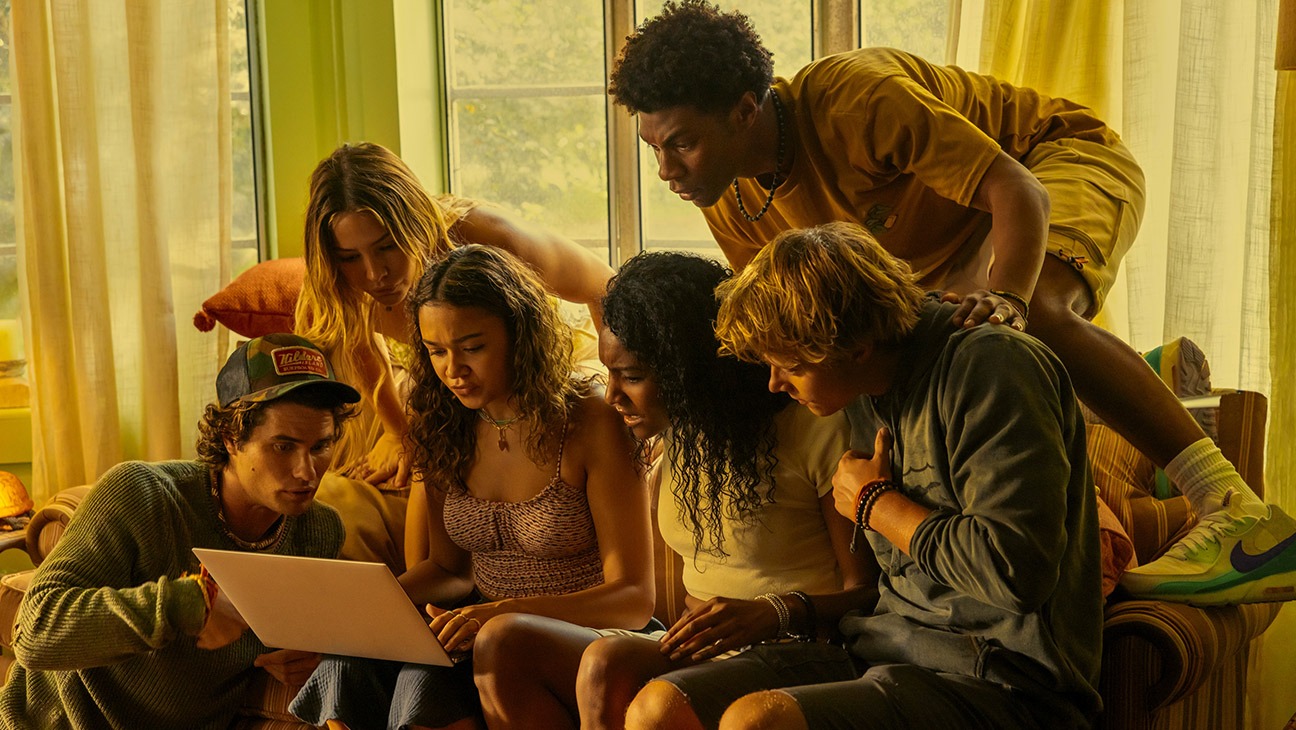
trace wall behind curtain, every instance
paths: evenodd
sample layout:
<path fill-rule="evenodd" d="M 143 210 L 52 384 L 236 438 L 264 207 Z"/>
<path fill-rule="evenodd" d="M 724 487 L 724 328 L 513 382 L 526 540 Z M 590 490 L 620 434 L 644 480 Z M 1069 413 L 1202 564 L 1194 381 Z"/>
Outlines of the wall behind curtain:
<path fill-rule="evenodd" d="M 1281 296 L 1296 279 L 1296 136 L 1296 91 L 1284 80 L 1275 138 L 1275 72 L 1272 67 L 1278 0 L 1238 3 L 1231 0 L 1089 0 L 1067 4 L 1042 0 L 962 0 L 961 15 L 965 30 L 954 56 L 962 65 L 1092 106 L 1120 133 L 1145 169 L 1149 198 L 1142 228 L 1107 307 L 1103 324 L 1143 351 L 1182 334 L 1201 344 L 1211 362 L 1214 384 L 1258 390 L 1270 396 L 1266 500 L 1296 511 L 1296 455 L 1288 445 L 1296 438 L 1296 318 Z M 1288 607 L 1260 641 L 1250 676 L 1250 727 L 1280 728 L 1296 710 L 1290 679 L 1296 672 L 1296 614 Z"/>
<path fill-rule="evenodd" d="M 18 233 L 33 402 L 35 496 L 38 501 L 59 489 L 93 481 L 107 468 L 124 459 L 166 459 L 192 455 L 196 420 L 213 393 L 219 339 L 195 331 L 190 315 L 228 276 L 232 192 L 227 0 L 29 0 L 12 6 L 13 67 L 16 85 L 15 160 L 18 171 Z"/>
<path fill-rule="evenodd" d="M 957 58 L 966 65 L 998 77 L 1091 106 L 1119 132 L 1145 170 L 1148 188 L 1147 208 L 1139 236 L 1125 262 L 1102 323 L 1141 351 L 1181 335 L 1193 338 L 1209 355 L 1215 383 L 1269 392 L 1268 243 L 1274 84 L 1273 53 L 1277 0 L 1237 3 L 1226 0 L 1145 1 L 1099 0 L 1063 4 L 1043 0 L 963 0 L 963 18 L 979 13 L 980 38 L 962 36 Z"/>

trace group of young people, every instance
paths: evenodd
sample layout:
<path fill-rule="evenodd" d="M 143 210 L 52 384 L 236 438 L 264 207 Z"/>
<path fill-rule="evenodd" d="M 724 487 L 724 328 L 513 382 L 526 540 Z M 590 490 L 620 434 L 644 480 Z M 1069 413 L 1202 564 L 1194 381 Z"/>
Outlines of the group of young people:
<path fill-rule="evenodd" d="M 732 268 L 685 253 L 643 253 L 614 271 L 570 240 L 528 227 L 477 201 L 428 194 L 398 156 L 375 144 L 342 145 L 312 176 L 298 335 L 275 335 L 241 346 L 222 372 L 201 462 L 124 468 L 105 476 L 31 586 L 14 639 L 19 664 L 0 697 L 4 726 L 89 727 L 226 727 L 254 665 L 299 689 L 290 709 L 304 721 L 344 728 L 601 727 L 740 728 L 1087 727 L 1098 714 L 1102 603 L 1097 515 L 1078 397 L 1162 465 L 1200 510 L 1200 526 L 1163 558 L 1130 574 L 1129 591 L 1203 603 L 1296 598 L 1292 550 L 1272 550 L 1296 530 L 1283 512 L 1258 500 L 1132 350 L 1091 325 L 1141 215 L 1142 176 L 1115 134 L 1083 107 L 889 49 L 865 49 L 815 61 L 790 80 L 774 79 L 769 54 L 745 17 L 697 0 L 670 3 L 627 40 L 608 91 L 634 115 L 670 189 L 701 207 Z M 269 650 L 254 639 L 188 550 L 195 545 L 333 557 L 341 548 L 343 518 L 313 499 L 329 465 L 369 484 L 410 485 L 401 582 L 457 663 L 448 668 Z M 653 527 L 682 559 L 686 608 L 668 627 L 654 618 Z M 577 337 L 557 298 L 587 306 L 605 377 L 581 375 Z M 1266 550 L 1272 565 L 1239 577 L 1215 557 L 1233 545 Z M 166 696 L 148 677 L 160 672 L 201 684 L 199 702 Z M 343 439 L 341 425 L 360 398 L 375 427 Z M 314 352 L 309 373 L 279 369 L 280 348 Z M 145 515 L 124 506 L 127 492 L 151 495 Z"/>

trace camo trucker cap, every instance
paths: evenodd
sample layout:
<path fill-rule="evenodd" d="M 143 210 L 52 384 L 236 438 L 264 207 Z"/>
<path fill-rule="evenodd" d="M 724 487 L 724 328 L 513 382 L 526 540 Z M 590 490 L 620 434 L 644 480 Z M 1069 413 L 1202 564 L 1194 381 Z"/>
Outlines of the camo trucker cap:
<path fill-rule="evenodd" d="M 350 386 L 336 380 L 331 366 L 322 351 L 307 339 L 288 333 L 275 333 L 252 339 L 239 345 L 222 368 L 217 378 L 217 395 L 220 406 L 225 407 L 236 401 L 264 402 L 276 399 L 296 389 L 304 387 L 326 388 L 333 392 L 341 403 L 354 403 L 360 400 L 360 393 Z"/>

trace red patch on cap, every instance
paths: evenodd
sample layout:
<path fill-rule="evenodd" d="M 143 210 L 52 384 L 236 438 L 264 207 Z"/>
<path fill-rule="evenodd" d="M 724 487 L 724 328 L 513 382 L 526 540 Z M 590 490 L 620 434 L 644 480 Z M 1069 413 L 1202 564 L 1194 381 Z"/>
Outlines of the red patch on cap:
<path fill-rule="evenodd" d="M 298 346 L 290 346 L 274 349 L 271 354 L 273 358 L 275 371 L 278 375 L 312 374 L 327 378 L 328 374 L 325 358 L 320 352 L 309 348 Z"/>

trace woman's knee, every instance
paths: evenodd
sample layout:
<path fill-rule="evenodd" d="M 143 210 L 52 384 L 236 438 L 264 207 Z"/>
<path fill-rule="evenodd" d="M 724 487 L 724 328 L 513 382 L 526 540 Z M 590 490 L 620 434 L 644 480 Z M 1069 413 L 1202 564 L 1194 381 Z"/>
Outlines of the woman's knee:
<path fill-rule="evenodd" d="M 726 710 L 720 721 L 720 730 L 808 730 L 808 724 L 796 700 L 786 692 L 775 690 L 768 690 L 747 695 L 732 703 Z"/>
<path fill-rule="evenodd" d="M 578 687 L 591 691 L 600 691 L 616 676 L 624 672 L 627 667 L 638 665 L 634 658 L 642 653 L 644 640 L 633 637 L 621 636 L 606 636 L 596 640 L 587 647 L 582 655 L 578 675 Z"/>
<path fill-rule="evenodd" d="M 513 613 L 495 616 L 484 623 L 474 639 L 473 650 L 474 666 L 504 667 L 514 663 L 519 651 L 526 652 L 523 656 L 528 655 L 544 643 L 546 636 L 544 629 L 539 624 L 543 618 L 527 614 Z"/>
<path fill-rule="evenodd" d="M 647 683 L 636 695 L 627 709 L 625 726 L 627 730 L 658 728 L 700 728 L 700 723 L 687 698 L 679 688 L 667 681 L 657 680 Z"/>

